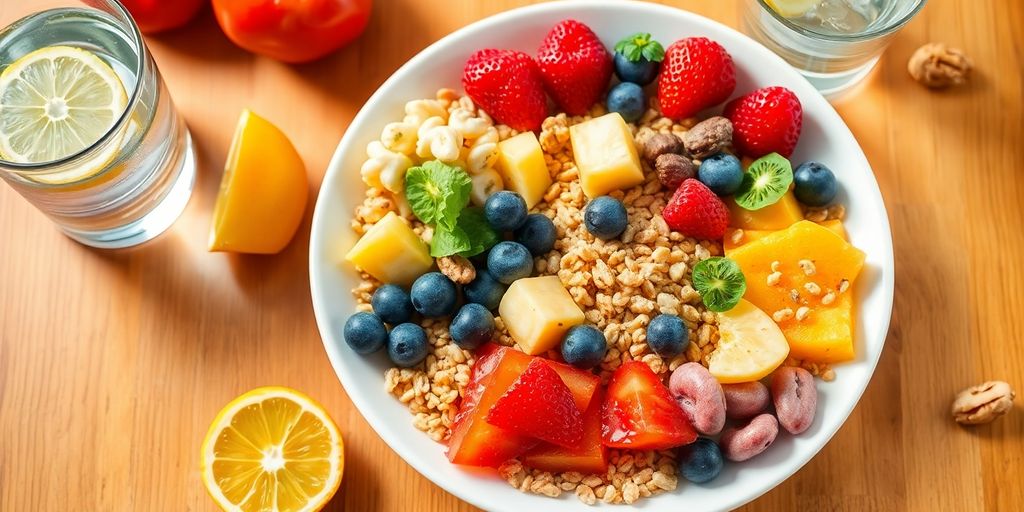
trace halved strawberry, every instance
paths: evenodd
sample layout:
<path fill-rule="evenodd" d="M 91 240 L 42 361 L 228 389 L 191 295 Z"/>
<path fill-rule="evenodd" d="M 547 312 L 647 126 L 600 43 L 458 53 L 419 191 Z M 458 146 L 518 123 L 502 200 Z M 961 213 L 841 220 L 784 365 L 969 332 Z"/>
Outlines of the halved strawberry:
<path fill-rule="evenodd" d="M 774 152 L 788 158 L 793 152 L 800 137 L 802 126 L 802 106 L 795 93 L 784 87 L 776 86 L 762 88 L 730 101 L 726 106 L 723 113 L 733 124 L 733 143 L 738 152 L 754 159 Z"/>
<path fill-rule="evenodd" d="M 509 431 L 528 436 L 565 447 L 574 447 L 578 445 L 583 435 L 582 413 L 577 409 L 572 394 L 556 372 L 543 360 L 538 358 L 531 361 L 527 368 L 505 393 L 496 402 L 487 415 L 486 421 Z"/>
<path fill-rule="evenodd" d="M 603 96 L 608 86 L 613 70 L 613 64 L 611 56 L 600 40 L 588 26 L 576 20 L 568 19 L 556 24 L 547 35 L 537 53 L 537 59 L 546 90 L 560 107 L 569 115 L 582 115 Z"/>
<path fill-rule="evenodd" d="M 718 104 L 726 100 L 733 92 L 736 84 L 734 63 L 727 51 L 718 43 L 703 37 L 690 37 L 676 41 L 666 49 L 658 82 L 658 96 L 661 109 L 665 116 L 677 120 L 690 117 L 702 110 Z"/>
<path fill-rule="evenodd" d="M 559 473 L 570 471 L 576 471 L 584 474 L 603 473 L 607 470 L 607 448 L 602 444 L 601 433 L 602 418 L 601 413 L 603 402 L 603 392 L 598 390 L 594 395 L 589 407 L 583 415 L 583 435 L 581 441 L 576 447 L 568 448 L 549 443 L 542 443 L 522 455 L 520 459 L 524 464 L 532 468 Z"/>
<path fill-rule="evenodd" d="M 697 438 L 697 434 L 680 407 L 654 372 L 644 362 L 630 361 L 619 367 L 613 375 L 608 385 L 607 393 L 602 412 L 602 440 L 605 445 L 614 448 L 660 450 L 692 443 Z"/>
<path fill-rule="evenodd" d="M 539 130 L 543 121 L 547 116 L 547 106 L 541 77 L 537 64 L 532 57 L 522 52 L 510 50 L 484 49 L 473 53 L 465 65 L 462 82 L 463 87 L 474 103 L 499 122 L 521 131 Z"/>

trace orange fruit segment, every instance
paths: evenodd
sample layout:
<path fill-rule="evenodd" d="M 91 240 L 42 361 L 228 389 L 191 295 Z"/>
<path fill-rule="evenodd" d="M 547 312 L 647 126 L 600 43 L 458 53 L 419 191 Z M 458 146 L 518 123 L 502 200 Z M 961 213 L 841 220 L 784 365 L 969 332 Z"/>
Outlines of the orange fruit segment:
<path fill-rule="evenodd" d="M 259 511 L 317 511 L 329 501 L 340 485 L 344 466 L 342 438 L 336 426 L 323 408 L 309 397 L 297 391 L 281 387 L 264 387 L 252 390 L 238 397 L 223 408 L 212 423 L 203 443 L 201 457 L 203 482 L 210 495 L 223 510 L 240 512 Z"/>
<path fill-rule="evenodd" d="M 746 230 L 738 228 L 730 228 L 726 233 L 723 243 L 723 248 L 727 257 L 735 249 L 748 243 L 753 242 L 775 232 L 766 230 Z M 848 240 L 848 236 L 841 220 L 835 219 L 821 222 L 820 225 L 827 228 L 838 235 L 844 240 Z"/>
<path fill-rule="evenodd" d="M 304 163 L 287 136 L 271 123 L 246 109 L 241 114 L 229 153 L 214 212 L 208 250 L 260 254 L 274 254 L 284 249 L 293 237 L 303 218 L 308 197 L 308 186 Z"/>

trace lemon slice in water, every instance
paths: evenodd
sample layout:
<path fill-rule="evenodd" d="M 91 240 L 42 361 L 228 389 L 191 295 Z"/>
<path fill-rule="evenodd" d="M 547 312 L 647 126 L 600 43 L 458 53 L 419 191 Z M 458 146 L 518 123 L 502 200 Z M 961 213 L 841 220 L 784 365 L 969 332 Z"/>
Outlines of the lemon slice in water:
<path fill-rule="evenodd" d="M 811 10 L 821 2 L 821 0 L 767 0 L 767 3 L 771 8 L 784 17 L 789 18 L 797 18 L 801 17 Z"/>
<path fill-rule="evenodd" d="M 0 157 L 11 162 L 27 164 L 54 161 L 76 154 L 102 138 L 117 121 L 126 108 L 128 100 L 124 86 L 116 72 L 95 54 L 82 49 L 66 46 L 50 46 L 34 51 L 20 58 L 0 73 Z M 102 152 L 70 169 L 57 172 L 30 176 L 33 180 L 50 184 L 69 183 L 83 180 L 98 174 L 116 154 L 120 144 L 116 142 L 107 145 Z"/>

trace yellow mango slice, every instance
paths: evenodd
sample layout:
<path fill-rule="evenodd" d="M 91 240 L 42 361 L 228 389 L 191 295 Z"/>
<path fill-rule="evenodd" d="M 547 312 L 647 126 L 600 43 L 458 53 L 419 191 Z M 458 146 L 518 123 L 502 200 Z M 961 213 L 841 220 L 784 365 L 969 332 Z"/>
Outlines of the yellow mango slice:
<path fill-rule="evenodd" d="M 724 251 L 727 256 L 738 247 L 760 239 L 774 232 L 765 230 L 745 230 L 738 228 L 730 228 L 726 233 L 723 244 Z M 834 219 L 821 222 L 820 225 L 827 228 L 839 236 L 844 240 L 848 240 L 848 236 L 841 220 Z"/>
<path fill-rule="evenodd" d="M 383 282 L 406 286 L 411 284 L 415 279 L 428 271 L 434 263 L 427 245 L 404 220 L 393 212 L 389 212 L 386 216 L 371 227 L 347 254 L 344 259 Z"/>
<path fill-rule="evenodd" d="M 784 229 L 797 222 L 803 220 L 804 216 L 799 204 L 791 190 L 777 202 L 761 209 L 752 211 L 743 208 L 736 204 L 733 198 L 729 198 L 725 201 L 730 211 L 730 226 L 750 230 L 764 230 L 771 231 Z"/>
<path fill-rule="evenodd" d="M 539 203 L 544 194 L 551 185 L 552 181 L 545 162 L 542 149 L 536 136 L 533 132 L 524 132 L 499 143 L 496 168 L 501 175 L 506 187 L 518 193 L 524 198 L 528 209 Z"/>
<path fill-rule="evenodd" d="M 644 177 L 635 143 L 631 132 L 620 114 L 614 112 L 570 127 L 570 137 L 576 165 L 580 175 L 581 186 L 586 196 L 594 198 L 616 190 L 629 188 L 643 183 Z"/>
<path fill-rule="evenodd" d="M 583 312 L 574 301 L 557 276 L 544 276 L 517 280 L 508 288 L 499 306 L 499 314 L 511 335 L 527 354 L 534 355 L 542 354 L 558 345 L 569 328 L 583 323 L 585 319 Z"/>

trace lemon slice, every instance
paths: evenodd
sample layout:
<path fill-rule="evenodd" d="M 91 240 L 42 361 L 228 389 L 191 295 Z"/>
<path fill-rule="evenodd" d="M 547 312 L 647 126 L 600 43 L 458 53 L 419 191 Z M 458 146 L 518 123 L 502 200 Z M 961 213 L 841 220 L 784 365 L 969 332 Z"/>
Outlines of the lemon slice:
<path fill-rule="evenodd" d="M 822 1 L 820 0 L 766 0 L 767 4 L 774 10 L 782 16 L 788 18 L 796 18 L 801 17 L 812 9 Z"/>
<path fill-rule="evenodd" d="M 202 478 L 207 491 L 223 510 L 243 512 L 254 511 L 316 511 L 323 507 L 335 493 L 341 481 L 344 463 L 342 438 L 336 426 L 323 408 L 309 397 L 297 391 L 282 387 L 263 387 L 247 392 L 227 404 L 214 419 L 203 443 L 201 456 Z"/>
<path fill-rule="evenodd" d="M 729 311 L 717 314 L 719 325 L 720 340 L 717 348 L 709 357 L 709 371 L 722 383 L 738 383 L 758 380 L 768 375 L 784 362 L 790 351 L 788 343 L 782 331 L 770 316 L 749 302 L 741 299 L 737 305 Z"/>
<path fill-rule="evenodd" d="M 82 49 L 66 46 L 50 46 L 34 51 L 20 58 L 0 73 L 0 157 L 11 162 L 27 164 L 55 161 L 76 154 L 102 138 L 117 121 L 126 108 L 128 100 L 124 86 L 115 71 L 95 54 Z M 99 173 L 117 153 L 120 144 L 111 143 L 101 153 L 69 170 L 45 175 L 33 175 L 32 179 L 46 183 L 69 183 L 87 178 Z"/>

